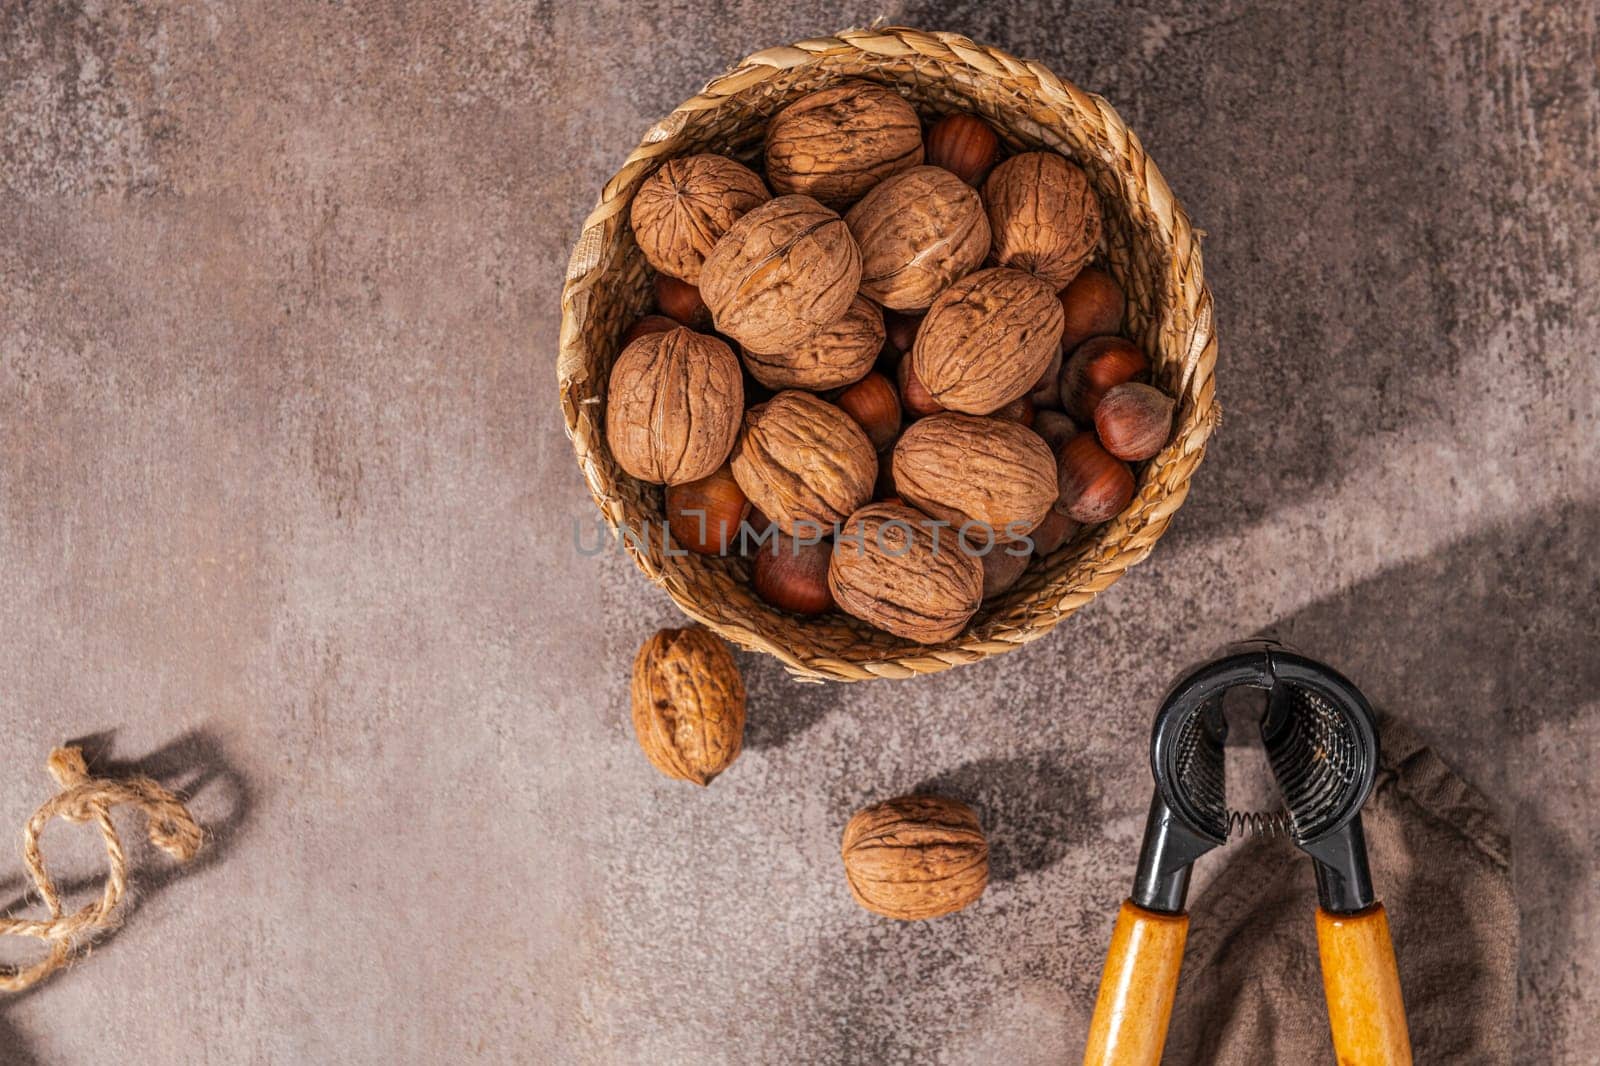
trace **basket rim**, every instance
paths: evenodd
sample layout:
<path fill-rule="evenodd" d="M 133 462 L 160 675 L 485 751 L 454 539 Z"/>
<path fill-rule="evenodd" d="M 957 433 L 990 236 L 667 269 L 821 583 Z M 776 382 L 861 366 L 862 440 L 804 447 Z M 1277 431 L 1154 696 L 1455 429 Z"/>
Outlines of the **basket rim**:
<path fill-rule="evenodd" d="M 1190 480 L 1221 417 L 1214 381 L 1216 353 L 1212 295 L 1203 275 L 1200 238 L 1157 167 L 1111 105 L 1038 64 L 949 32 L 887 26 L 846 31 L 753 52 L 650 128 L 603 188 L 575 243 L 562 291 L 557 376 L 565 429 L 595 504 L 638 568 L 688 616 L 742 647 L 774 655 L 796 679 L 815 681 L 919 676 L 1004 653 L 1047 634 L 1148 555 L 1187 495 Z M 651 555 L 658 550 L 647 528 L 642 538 L 626 536 L 624 506 L 592 450 L 605 444 L 594 423 L 600 401 L 588 370 L 583 335 L 590 295 L 612 263 L 604 253 L 625 221 L 636 183 L 662 159 L 681 154 L 671 142 L 686 116 L 714 109 L 770 77 L 856 53 L 868 63 L 914 56 L 958 68 L 975 81 L 1000 80 L 1049 106 L 1036 121 L 1042 130 L 1066 126 L 1056 115 L 1066 110 L 1101 134 L 1111 149 L 1104 160 L 1125 170 L 1121 183 L 1125 201 L 1153 225 L 1170 261 L 1167 280 L 1182 297 L 1179 304 L 1188 314 L 1181 331 L 1180 420 L 1168 445 L 1153 459 L 1135 497 L 1121 515 L 1094 529 L 1091 550 L 1050 572 L 1041 588 L 1027 598 L 1028 611 L 1022 622 L 973 626 L 942 644 L 909 646 L 906 653 L 854 659 L 802 654 L 708 610 Z"/>

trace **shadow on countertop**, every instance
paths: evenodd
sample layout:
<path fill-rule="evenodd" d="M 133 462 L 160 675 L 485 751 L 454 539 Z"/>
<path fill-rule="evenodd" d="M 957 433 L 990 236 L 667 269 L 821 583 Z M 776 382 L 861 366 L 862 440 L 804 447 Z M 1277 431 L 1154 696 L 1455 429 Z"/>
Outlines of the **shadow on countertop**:
<path fill-rule="evenodd" d="M 1052 865 L 1096 833 L 1102 824 L 1104 809 L 1096 789 L 1102 776 L 1073 758 L 1068 751 L 1032 753 L 1014 757 L 977 759 L 921 782 L 912 792 L 940 795 L 965 802 L 976 810 L 990 845 L 990 879 L 995 882 L 1005 882 Z"/>
<path fill-rule="evenodd" d="M 1575 926 L 1588 878 L 1577 827 L 1545 806 L 1545 751 L 1535 736 L 1541 726 L 1562 727 L 1600 696 L 1599 570 L 1592 547 L 1600 542 L 1600 505 L 1564 502 L 1517 521 L 1466 536 L 1297 611 L 1264 631 L 1340 668 L 1484 797 L 1510 833 L 1517 873 L 1507 918 L 1521 926 L 1517 1013 L 1522 1047 L 1559 1048 L 1582 995 L 1569 986 L 1574 954 L 1587 941 Z M 1070 752 L 1035 751 L 1012 758 L 978 759 L 928 777 L 915 788 L 961 799 L 977 808 L 990 841 L 993 881 L 1015 883 L 1010 906 L 1019 915 L 1043 913 L 1050 880 L 1023 876 L 1049 867 L 1105 831 L 1104 802 L 1095 790 L 1096 768 L 1074 763 Z M 932 996 L 954 996 L 964 967 L 982 966 L 985 988 L 998 1000 L 1022 995 L 1037 981 L 1056 980 L 1065 955 L 1058 942 L 1005 929 L 978 913 L 945 919 L 937 934 L 913 925 L 865 925 L 833 940 L 804 973 L 809 988 L 859 988 L 870 976 Z M 796 1021 L 830 1031 L 840 1059 L 891 1052 L 896 1033 L 884 1027 L 877 1000 L 856 995 Z M 1451 905 L 1450 889 L 1431 868 L 1378 886 L 1395 911 L 1398 927 L 1434 907 Z M 1309 891 L 1311 877 L 1288 842 L 1277 839 L 1237 845 L 1216 862 L 1238 863 L 1261 846 L 1282 848 L 1271 861 L 1297 864 L 1283 884 Z M 1086 1016 L 1064 1022 L 1051 1039 L 1072 1054 L 1082 1047 Z M 1316 982 L 1314 947 L 1280 964 L 1302 966 L 1311 988 Z M 1456 957 L 1465 965 L 1488 956 L 1489 943 L 1465 942 Z M 1581 751 L 1571 750 L 1555 771 L 1568 776 L 1588 766 Z M 1415 971 L 1418 995 L 1437 986 L 1437 972 Z M 1290 908 L 1283 920 L 1298 931 L 1310 910 Z M 1435 1028 L 1419 1046 L 1444 1046 L 1451 1034 Z M 1431 1011 L 1419 1000 L 1418 1024 L 1441 1017 L 1437 999 Z"/>
<path fill-rule="evenodd" d="M 1565 501 L 1512 523 L 1466 536 L 1430 555 L 1394 566 L 1340 594 L 1312 604 L 1262 631 L 1332 664 L 1352 678 L 1373 702 L 1404 722 L 1492 806 L 1511 833 L 1520 928 L 1518 1030 L 1523 1047 L 1544 1049 L 1562 1046 L 1564 1021 L 1581 1000 L 1571 984 L 1574 951 L 1586 940 L 1576 924 L 1592 873 L 1592 830 L 1566 811 L 1587 811 L 1587 802 L 1559 804 L 1551 791 L 1590 773 L 1587 754 L 1570 738 L 1580 736 L 1580 719 L 1600 698 L 1600 503 Z"/>

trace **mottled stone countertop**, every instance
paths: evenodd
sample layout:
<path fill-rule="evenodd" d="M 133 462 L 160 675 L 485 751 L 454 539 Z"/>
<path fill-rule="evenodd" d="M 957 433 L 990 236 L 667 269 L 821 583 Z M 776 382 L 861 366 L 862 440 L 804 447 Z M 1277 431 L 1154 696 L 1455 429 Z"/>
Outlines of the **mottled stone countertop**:
<path fill-rule="evenodd" d="M 645 3 L 4 4 L 0 20 L 0 835 L 49 793 L 43 758 L 62 739 L 96 733 L 100 758 L 187 785 L 214 834 L 208 860 L 180 874 L 140 852 L 138 909 L 89 960 L 34 993 L 0 1002 L 0 1063 L 787 1062 L 1059 1062 L 1078 1054 L 1114 903 L 1125 892 L 1149 794 L 1141 748 L 1157 698 L 1177 668 L 1244 634 L 1273 632 L 1340 665 L 1492 800 L 1512 833 L 1521 918 L 1520 1031 L 1530 1062 L 1589 1062 L 1600 1035 L 1600 900 L 1595 894 L 1600 604 L 1600 69 L 1595 2 L 1296 3 L 649 4 Z M 1181 513 L 1155 554 L 1054 635 L 1011 655 L 915 682 L 801 687 L 765 658 L 743 656 L 753 699 L 745 754 L 705 793 L 661 778 L 638 754 L 624 707 L 635 646 L 678 614 L 621 556 L 575 557 L 571 523 L 592 513 L 554 402 L 559 280 L 579 222 L 640 131 L 745 52 L 877 18 L 963 32 L 1040 60 L 1118 106 L 1207 236 L 1226 421 Z M 839 830 L 857 805 L 931 782 L 975 800 L 995 842 L 995 880 L 979 907 L 941 922 L 896 926 L 851 905 L 837 863 Z M 58 825 L 46 843 L 70 875 L 93 872 L 90 838 Z M 0 907 L 22 889 L 20 857 L 0 847 Z"/>

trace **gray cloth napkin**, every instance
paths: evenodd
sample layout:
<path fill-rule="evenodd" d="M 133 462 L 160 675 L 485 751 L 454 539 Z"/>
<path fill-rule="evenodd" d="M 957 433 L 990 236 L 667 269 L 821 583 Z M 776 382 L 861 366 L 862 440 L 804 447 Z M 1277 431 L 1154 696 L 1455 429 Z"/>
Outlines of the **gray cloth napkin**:
<path fill-rule="evenodd" d="M 1381 764 L 1374 792 L 1362 814 L 1376 889 L 1389 914 L 1416 1063 L 1511 1063 L 1517 986 L 1518 924 L 1512 892 L 1509 838 L 1488 803 L 1402 725 L 1385 715 L 1380 723 Z M 1311 860 L 1281 838 L 1254 841 L 1228 849 L 1229 865 L 1199 898 L 1191 901 L 1190 936 L 1163 1062 L 1183 1064 L 1310 1064 L 1335 1062 L 1325 1011 L 1314 922 L 1317 901 Z"/>

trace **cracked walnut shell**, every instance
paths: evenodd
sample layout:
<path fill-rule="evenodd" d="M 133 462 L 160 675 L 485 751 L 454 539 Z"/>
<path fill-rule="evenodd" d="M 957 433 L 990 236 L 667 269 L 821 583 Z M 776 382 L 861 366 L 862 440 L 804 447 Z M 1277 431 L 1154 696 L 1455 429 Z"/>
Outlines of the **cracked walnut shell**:
<path fill-rule="evenodd" d="M 983 193 L 993 237 L 993 258 L 998 264 L 1036 273 L 1056 291 L 1066 286 L 1094 256 L 1102 231 L 1101 207 L 1085 172 L 1053 152 L 1033 152 L 1012 157 L 995 168 L 985 183 Z"/>
<path fill-rule="evenodd" d="M 716 329 L 738 341 L 743 348 L 760 353 L 780 353 L 803 344 L 848 312 L 860 284 L 861 256 L 843 220 L 837 214 L 806 196 L 781 196 L 744 214 L 719 240 L 705 261 L 700 282 L 701 295 L 712 313 Z"/>
<path fill-rule="evenodd" d="M 746 412 L 742 430 L 732 452 L 731 467 L 734 479 L 753 505 L 786 534 L 826 533 L 871 498 L 878 471 L 876 452 L 862 428 L 844 411 L 804 391 L 785 391 Z"/>
<path fill-rule="evenodd" d="M 890 89 L 865 81 L 849 81 L 805 95 L 776 115 L 768 126 L 765 145 L 766 175 L 774 190 L 781 194 L 805 194 L 836 210 L 856 200 L 881 180 L 923 162 L 924 152 L 920 120 L 911 105 Z"/>
<path fill-rule="evenodd" d="M 901 503 L 877 503 L 855 511 L 835 538 L 828 583 L 838 606 L 846 612 L 878 628 L 918 643 L 933 644 L 959 634 L 981 603 L 983 578 L 981 559 L 963 549 L 954 530 L 937 527 L 922 513 Z"/>
<path fill-rule="evenodd" d="M 917 333 L 911 356 L 914 374 L 941 407 L 970 414 L 987 415 L 1030 393 L 1057 353 L 1064 317 L 1055 289 L 1033 275 L 1012 269 L 996 268 L 973 273 L 945 290 L 934 302 Z"/>
<path fill-rule="evenodd" d="M 907 429 L 895 446 L 891 469 L 897 491 L 904 500 L 933 517 L 950 522 L 957 531 L 970 522 L 979 526 L 968 539 L 975 547 L 1021 538 L 1042 523 L 1058 497 L 1056 461 L 1047 443 L 1037 434 L 1018 422 L 946 412 L 924 418 Z"/>
<path fill-rule="evenodd" d="M 849 821 L 842 838 L 841 853 L 851 894 L 861 906 L 880 915 L 903 920 L 919 920 L 953 913 L 973 903 L 982 895 L 988 880 L 988 845 L 975 812 L 965 803 L 937 796 L 913 795 L 890 800 L 857 812 Z"/>
<path fill-rule="evenodd" d="M 698 284 L 703 262 L 717 241 L 743 215 L 771 198 L 760 178 L 748 168 L 728 158 L 710 153 L 668 160 L 642 183 L 631 204 L 630 222 L 636 240 L 647 261 L 656 270 L 689 283 Z"/>
<path fill-rule="evenodd" d="M 677 485 L 707 477 L 724 463 L 737 438 L 744 401 L 743 382 L 738 359 L 723 341 L 679 327 L 638 337 L 620 353 L 609 375 L 606 412 L 606 440 L 613 455 L 626 473 L 647 482 Z"/>
<path fill-rule="evenodd" d="M 846 214 L 845 220 L 860 249 L 862 260 L 861 292 L 881 304 L 897 310 L 923 310 L 953 282 L 979 267 L 990 250 L 990 227 L 976 190 L 948 170 L 922 165 L 892 176 L 876 186 Z"/>
<path fill-rule="evenodd" d="M 729 766 L 740 752 L 746 713 L 746 691 L 736 663 L 725 642 L 701 625 L 660 631 L 643 644 L 635 658 L 631 690 L 631 715 L 639 744 L 650 762 L 663 774 L 704 786 Z"/>
<path fill-rule="evenodd" d="M 840 387 L 859 381 L 871 370 L 885 342 L 885 323 L 881 310 L 868 299 L 857 295 L 847 311 L 838 321 L 824 328 L 807 342 L 780 353 L 768 355 L 741 348 L 745 366 L 759 383 L 773 390 L 796 388 L 818 391 Z"/>

